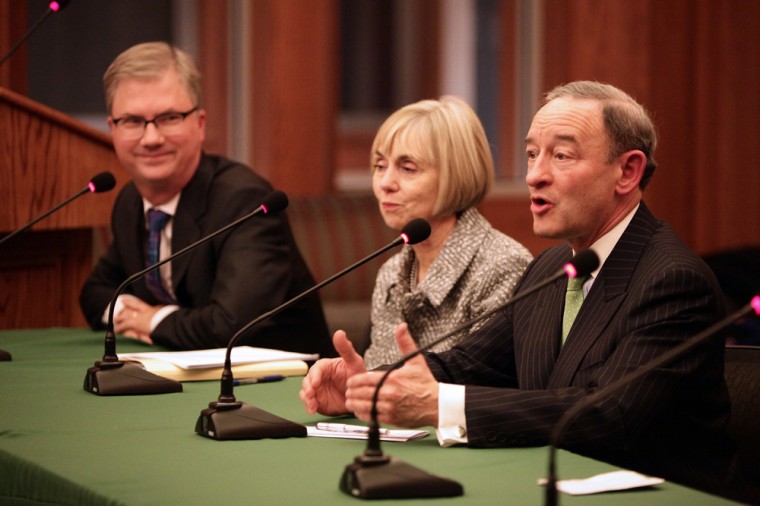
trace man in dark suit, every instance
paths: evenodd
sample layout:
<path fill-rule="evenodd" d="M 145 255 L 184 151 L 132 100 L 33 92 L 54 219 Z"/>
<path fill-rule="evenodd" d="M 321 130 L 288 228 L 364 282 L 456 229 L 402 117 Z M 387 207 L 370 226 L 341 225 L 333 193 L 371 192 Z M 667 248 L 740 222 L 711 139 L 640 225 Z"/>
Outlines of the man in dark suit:
<path fill-rule="evenodd" d="M 535 234 L 567 241 L 539 255 L 527 269 L 516 289 L 516 294 L 556 273 L 578 251 L 592 247 L 602 262 L 579 289 L 583 293 L 576 319 L 564 317 L 568 280 L 559 281 L 510 306 L 448 352 L 416 357 L 390 376 L 378 395 L 379 422 L 403 426 L 435 425 L 442 446 L 464 443 L 474 447 L 545 445 L 556 422 L 576 402 L 672 348 L 717 320 L 724 312 L 717 282 L 708 267 L 682 243 L 673 230 L 650 213 L 641 196 L 655 169 L 655 129 L 646 111 L 628 95 L 613 86 L 592 82 L 574 82 L 551 91 L 535 117 L 526 138 L 527 172 Z M 723 342 L 717 339 L 594 406 L 574 420 L 564 437 L 563 446 L 579 453 L 719 493 L 731 494 L 735 479 L 734 449 L 724 432 L 730 409 L 723 373 Z M 350 412 L 369 420 L 372 395 L 381 374 L 369 373 L 342 333 L 337 332 L 333 341 L 342 358 L 319 361 L 304 379 L 300 396 L 308 411 L 329 414 Z M 416 346 L 403 323 L 395 334 L 402 354 L 413 352 Z"/>
<path fill-rule="evenodd" d="M 134 178 L 120 192 L 112 213 L 113 241 L 81 289 L 80 304 L 92 328 L 103 327 L 114 290 L 129 276 L 255 210 L 272 190 L 271 184 L 242 164 L 202 153 L 206 113 L 200 106 L 200 76 L 194 63 L 187 54 L 164 43 L 142 43 L 127 50 L 116 58 L 104 75 L 110 129 L 117 157 Z M 161 267 L 160 271 L 133 282 L 115 304 L 115 332 L 133 338 L 178 349 L 196 349 L 226 346 L 231 336 L 248 322 L 315 284 L 296 246 L 284 213 L 255 216 Z M 318 297 L 311 296 L 250 330 L 239 343 L 334 356 Z"/>

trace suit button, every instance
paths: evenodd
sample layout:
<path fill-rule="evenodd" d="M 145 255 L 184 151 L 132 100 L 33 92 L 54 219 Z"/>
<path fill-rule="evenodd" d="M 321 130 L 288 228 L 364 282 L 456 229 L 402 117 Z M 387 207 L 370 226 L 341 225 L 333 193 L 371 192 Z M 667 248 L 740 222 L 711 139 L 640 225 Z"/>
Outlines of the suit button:
<path fill-rule="evenodd" d="M 492 442 L 496 441 L 496 433 L 493 431 L 488 431 L 486 435 L 486 439 L 490 442 Z"/>

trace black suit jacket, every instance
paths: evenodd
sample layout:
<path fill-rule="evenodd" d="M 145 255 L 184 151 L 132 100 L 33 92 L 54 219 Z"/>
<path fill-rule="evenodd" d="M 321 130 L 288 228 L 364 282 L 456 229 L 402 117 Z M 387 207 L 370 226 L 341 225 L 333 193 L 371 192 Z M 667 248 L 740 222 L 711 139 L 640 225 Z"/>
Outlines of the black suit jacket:
<path fill-rule="evenodd" d="M 440 381 L 467 384 L 465 401 L 469 445 L 480 447 L 547 445 L 551 431 L 563 413 L 584 396 L 607 385 L 692 336 L 724 314 L 718 284 L 709 268 L 682 243 L 670 226 L 658 221 L 643 204 L 604 264 L 582 306 L 564 346 L 560 347 L 562 315 L 567 282 L 565 278 L 507 308 L 447 353 L 428 356 L 432 370 Z M 723 340 L 717 338 L 669 366 L 652 373 L 578 417 L 564 436 L 563 447 L 620 465 L 713 491 L 733 483 L 734 450 L 724 431 L 729 413 L 729 401 L 723 374 Z M 559 271 L 573 254 L 564 244 L 545 251 L 528 267 L 516 291 L 533 285 Z"/>
<path fill-rule="evenodd" d="M 295 244 L 285 212 L 272 215 L 259 214 L 179 257 L 171 262 L 173 288 L 181 308 L 164 319 L 150 336 L 155 343 L 178 349 L 196 349 L 226 346 L 233 334 L 250 321 L 314 285 L 314 281 Z M 243 165 L 223 158 L 204 155 L 194 176 L 183 190 L 173 219 L 172 252 L 177 251 L 232 222 L 257 208 L 272 189 L 268 182 Z M 144 268 L 145 223 L 141 196 L 132 182 L 120 192 L 112 212 L 113 241 L 85 283 L 80 296 L 80 305 L 92 328 L 103 328 L 101 318 L 117 286 L 130 275 Z M 238 343 L 303 352 L 314 352 L 326 356 L 334 356 L 319 299 L 314 295 L 249 330 Z M 143 277 L 124 290 L 151 304 L 158 303 L 148 290 Z"/>

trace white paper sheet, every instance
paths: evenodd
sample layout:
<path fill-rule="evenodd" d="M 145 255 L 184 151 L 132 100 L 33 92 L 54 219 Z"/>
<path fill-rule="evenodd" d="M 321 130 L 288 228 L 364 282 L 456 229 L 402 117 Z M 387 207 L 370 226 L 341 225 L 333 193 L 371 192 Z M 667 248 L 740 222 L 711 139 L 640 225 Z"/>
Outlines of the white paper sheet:
<path fill-rule="evenodd" d="M 564 480 L 557 481 L 557 489 L 565 493 L 572 495 L 584 495 L 604 492 L 625 490 L 639 488 L 661 484 L 665 481 L 661 478 L 646 476 L 632 471 L 620 470 L 596 475 L 586 479 Z M 538 480 L 538 485 L 546 485 L 547 480 L 543 478 Z"/>
<path fill-rule="evenodd" d="M 166 361 L 184 369 L 197 369 L 219 367 L 223 366 L 226 352 L 226 348 L 218 348 L 216 349 L 170 352 L 119 353 L 120 358 L 129 358 L 137 360 L 141 358 L 149 358 Z M 245 364 L 289 360 L 313 361 L 318 359 L 320 355 L 298 353 L 272 349 L 245 346 L 233 347 L 231 355 L 231 362 L 232 366 Z"/>
<path fill-rule="evenodd" d="M 318 423 L 317 426 L 307 426 L 307 435 L 317 437 L 339 438 L 352 439 L 367 439 L 369 429 L 367 426 L 332 423 Z M 389 429 L 383 428 L 380 431 L 380 441 L 403 442 L 421 438 L 428 435 L 430 431 L 421 430 Z"/>

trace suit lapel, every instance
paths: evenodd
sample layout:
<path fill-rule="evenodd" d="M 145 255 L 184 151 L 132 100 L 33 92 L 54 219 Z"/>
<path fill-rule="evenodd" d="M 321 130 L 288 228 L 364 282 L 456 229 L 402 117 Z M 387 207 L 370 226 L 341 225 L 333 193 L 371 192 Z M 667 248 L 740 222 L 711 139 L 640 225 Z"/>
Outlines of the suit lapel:
<path fill-rule="evenodd" d="M 122 251 L 129 251 L 134 253 L 127 255 L 123 255 L 123 259 L 126 273 L 129 276 L 145 268 L 145 252 L 146 230 L 144 211 L 142 200 L 133 183 L 128 183 L 132 186 L 125 187 L 125 198 L 127 190 L 129 193 L 128 199 L 129 205 L 126 212 L 121 213 L 121 221 L 118 227 L 117 232 L 114 236 L 114 240 L 121 236 L 123 241 L 124 246 L 119 248 Z"/>
<path fill-rule="evenodd" d="M 210 162 L 206 157 L 202 156 L 199 166 L 191 180 L 182 191 L 173 223 L 172 238 L 172 252 L 177 252 L 202 238 L 203 232 L 199 219 L 206 213 L 207 194 L 213 178 L 213 168 Z M 188 252 L 172 261 L 172 282 L 175 292 L 180 282 L 187 272 L 193 252 Z"/>
<path fill-rule="evenodd" d="M 516 360 L 519 365 L 520 389 L 542 389 L 546 387 L 553 371 L 559 350 L 559 336 L 561 332 L 562 311 L 566 284 L 562 280 L 558 280 L 537 292 L 523 303 L 515 305 L 515 346 Z M 558 272 L 572 257 L 572 251 L 568 245 L 564 244 L 544 252 L 529 275 L 524 286 L 529 287 Z"/>
<path fill-rule="evenodd" d="M 548 331 L 540 334 L 541 347 L 552 352 L 539 355 L 541 358 L 539 362 L 540 367 L 537 371 L 539 375 L 533 388 L 546 388 L 554 373 L 558 356 L 560 352 L 560 343 L 562 328 L 563 309 L 567 283 L 566 281 L 559 280 L 546 289 L 546 310 L 540 312 L 542 318 L 546 318 L 549 324 Z M 573 256 L 569 255 L 562 265 L 571 260 Z M 538 321 L 532 325 L 539 325 Z"/>
<path fill-rule="evenodd" d="M 602 334 L 604 330 L 611 322 L 624 298 L 630 280 L 637 266 L 643 250 L 653 234 L 657 224 L 656 219 L 642 202 L 631 222 L 605 262 L 578 314 L 576 321 L 561 351 L 549 383 L 549 388 L 571 385 L 573 378 L 585 356 Z"/>

